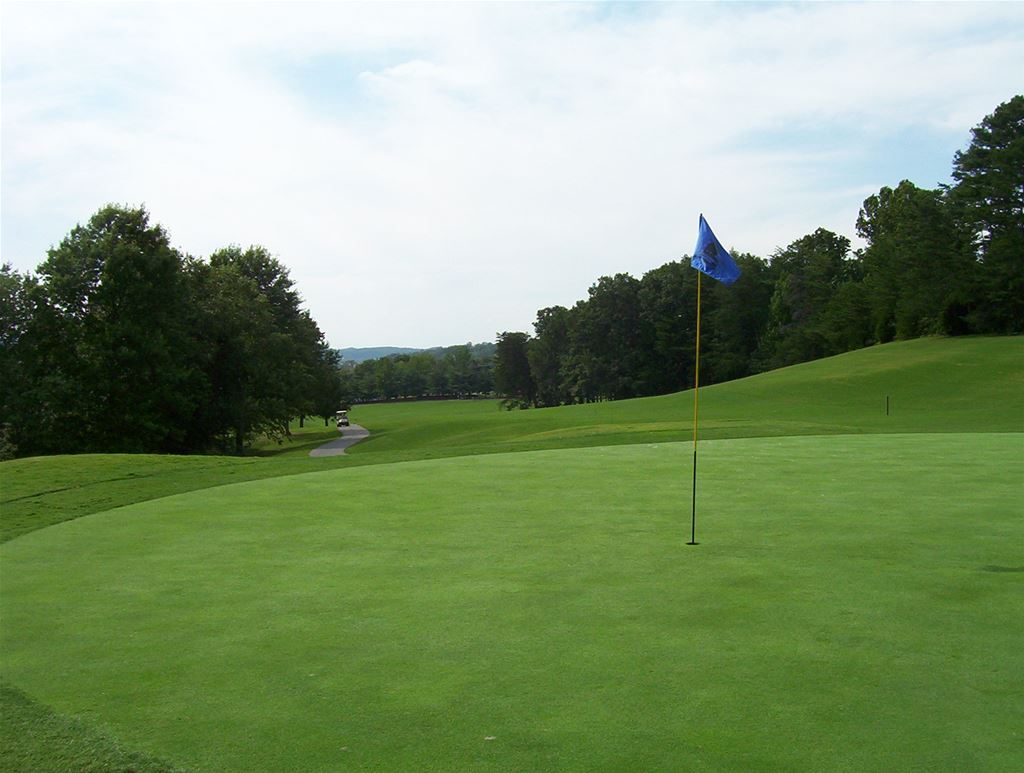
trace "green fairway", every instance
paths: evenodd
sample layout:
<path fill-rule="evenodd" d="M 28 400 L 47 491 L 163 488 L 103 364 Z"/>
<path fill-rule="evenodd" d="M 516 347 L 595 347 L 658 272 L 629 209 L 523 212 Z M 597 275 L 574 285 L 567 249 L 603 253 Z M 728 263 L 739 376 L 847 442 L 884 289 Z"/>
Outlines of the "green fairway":
<path fill-rule="evenodd" d="M 275 770 L 794 769 L 1018 769 L 1024 756 L 1024 656 L 1024 570 L 1020 480 L 1024 479 L 1024 435 L 1008 433 L 833 436 L 712 441 L 702 444 L 699 546 L 688 546 L 690 445 L 663 443 L 470 457 L 320 472 L 215 488 L 136 504 L 34 531 L 2 545 L 3 675 L 39 702 L 95 725 L 139 752 L 195 769 Z"/>
<path fill-rule="evenodd" d="M 721 438 L 863 433 L 1024 431 L 1024 336 L 996 338 L 922 339 L 879 346 L 700 389 L 701 438 Z M 408 458 L 404 454 L 445 456 L 518 450 L 686 440 L 692 437 L 693 391 L 664 396 L 533 410 L 507 412 L 498 410 L 495 401 L 358 405 L 351 413 L 353 419 L 371 429 L 374 437 L 350 450 L 352 457 Z"/>

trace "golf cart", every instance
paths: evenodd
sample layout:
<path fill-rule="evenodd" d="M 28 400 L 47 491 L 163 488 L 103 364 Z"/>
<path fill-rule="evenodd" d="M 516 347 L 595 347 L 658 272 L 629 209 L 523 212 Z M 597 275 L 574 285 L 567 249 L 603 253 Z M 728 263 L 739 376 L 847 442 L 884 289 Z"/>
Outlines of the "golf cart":
<path fill-rule="evenodd" d="M 336 420 L 337 426 L 340 432 L 343 426 L 350 426 L 350 424 L 347 413 L 347 410 L 340 410 L 336 412 Z"/>

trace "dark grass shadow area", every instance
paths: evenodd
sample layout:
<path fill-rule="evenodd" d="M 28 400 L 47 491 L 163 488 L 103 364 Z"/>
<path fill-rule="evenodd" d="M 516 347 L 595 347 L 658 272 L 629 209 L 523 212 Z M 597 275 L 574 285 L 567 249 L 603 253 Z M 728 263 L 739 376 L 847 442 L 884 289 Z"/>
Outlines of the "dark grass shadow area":
<path fill-rule="evenodd" d="M 184 773 L 184 770 L 156 757 L 124 748 L 117 740 L 79 719 L 58 714 L 9 684 L 0 684 L 0 713 L 3 717 L 0 729 L 3 769 L 9 773 L 40 773 L 44 771 L 95 771 L 145 773 Z"/>

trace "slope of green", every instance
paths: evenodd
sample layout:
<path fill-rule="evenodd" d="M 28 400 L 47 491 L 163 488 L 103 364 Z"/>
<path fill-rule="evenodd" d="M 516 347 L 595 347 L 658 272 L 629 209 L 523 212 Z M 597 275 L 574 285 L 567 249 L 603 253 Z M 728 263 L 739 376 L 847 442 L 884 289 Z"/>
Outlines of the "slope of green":
<path fill-rule="evenodd" d="M 700 389 L 700 429 L 702 438 L 748 437 L 877 432 L 995 432 L 1024 430 L 1024 336 L 913 340 L 875 347 Z M 492 401 L 358 405 L 350 415 L 373 432 L 373 438 L 349 451 L 355 458 L 415 449 L 424 454 L 481 453 L 495 451 L 683 440 L 692 436 L 694 394 L 690 391 L 666 396 L 535 410 L 503 412 Z M 886 397 L 891 411 L 886 416 Z"/>
<path fill-rule="evenodd" d="M 1012 770 L 1020 766 L 1024 681 L 1020 482 L 1024 477 L 1024 435 L 1008 434 L 840 436 L 709 441 L 702 448 L 700 547 L 688 547 L 689 446 L 682 442 L 469 457 L 324 472 L 209 489 L 110 511 L 30 533 L 1 546 L 4 675 L 35 699 L 65 715 L 84 717 L 134 749 L 194 769 L 283 770 L 619 770 L 623 769 Z"/>
<path fill-rule="evenodd" d="M 281 460 L 210 456 L 120 455 L 94 455 L 37 457 L 0 463 L 0 541 L 6 541 L 39 528 L 127 504 L 145 501 L 177 493 L 235 482 L 296 473 L 329 467 L 330 463 L 308 458 Z"/>

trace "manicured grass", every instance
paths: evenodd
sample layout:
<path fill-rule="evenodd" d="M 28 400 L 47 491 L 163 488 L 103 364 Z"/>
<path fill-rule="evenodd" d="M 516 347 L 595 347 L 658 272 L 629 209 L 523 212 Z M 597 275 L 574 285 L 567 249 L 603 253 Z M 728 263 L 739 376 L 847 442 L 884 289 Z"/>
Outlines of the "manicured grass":
<path fill-rule="evenodd" d="M 863 433 L 1024 431 L 1024 336 L 995 338 L 922 339 L 885 345 L 700 389 L 701 438 L 718 438 Z M 693 396 L 692 391 L 665 396 L 546 409 L 506 412 L 499 410 L 496 401 L 356 405 L 350 416 L 373 431 L 372 438 L 348 452 L 354 457 L 395 454 L 413 449 L 420 455 L 450 456 L 458 454 L 685 440 L 692 436 Z M 890 412 L 887 417 L 885 397 L 889 397 Z"/>
<path fill-rule="evenodd" d="M 6 606 L 12 581 L 39 582 L 39 571 L 52 571 L 55 582 L 68 566 L 107 555 L 123 567 L 125 543 L 90 537 L 84 530 L 109 518 L 128 519 L 124 539 L 138 538 L 132 545 L 137 575 L 96 569 L 92 577 L 86 562 L 76 580 L 52 589 L 51 607 L 62 592 L 68 616 L 85 615 L 75 610 L 79 592 L 98 600 L 109 585 L 108 604 L 135 588 L 153 569 L 145 558 L 162 530 L 142 537 L 153 511 L 174 518 L 163 506 L 179 500 L 153 501 L 180 492 L 200 490 L 191 506 L 208 494 L 214 498 L 188 518 L 229 513 L 221 497 L 253 503 L 252 514 L 263 514 L 246 523 L 236 512 L 227 518 L 241 547 L 257 547 L 258 564 L 245 567 L 251 557 L 225 551 L 224 559 L 244 572 L 231 576 L 230 567 L 211 563 L 210 572 L 221 572 L 224 586 L 242 595 L 252 583 L 266 592 L 270 618 L 282 617 L 304 632 L 312 623 L 315 629 L 333 612 L 319 605 L 308 606 L 313 591 L 303 587 L 293 612 L 264 579 L 282 570 L 268 555 L 278 550 L 299 575 L 325 578 L 328 601 L 340 593 L 363 594 L 355 609 L 369 609 L 368 623 L 347 638 L 341 651 L 323 636 L 330 632 L 329 624 L 312 639 L 341 662 L 341 676 L 328 679 L 327 695 L 344 698 L 347 711 L 363 719 L 356 723 L 383 734 L 389 700 L 399 700 L 395 721 L 403 732 L 407 751 L 358 757 L 349 745 L 342 761 L 325 763 L 326 770 L 343 766 L 391 767 L 391 760 L 417 768 L 556 767 L 556 768 L 693 767 L 1006 768 L 1005 723 L 1000 719 L 973 735 L 979 718 L 994 710 L 1021 724 L 1018 710 L 1005 711 L 1002 693 L 984 686 L 1009 667 L 1012 677 L 1004 681 L 1019 692 L 1020 661 L 1003 639 L 1020 636 L 1019 626 L 1003 624 L 1005 597 L 977 591 L 977 583 L 993 582 L 992 589 L 1016 588 L 1019 598 L 1021 560 L 1002 554 L 1006 544 L 1020 544 L 1019 488 L 1005 498 L 1007 483 L 1019 478 L 1020 436 L 989 439 L 967 435 L 951 445 L 950 437 L 927 442 L 935 452 L 901 452 L 902 444 L 913 439 L 836 437 L 808 455 L 795 454 L 784 440 L 766 457 L 771 441 L 760 447 L 758 464 L 748 465 L 749 456 L 739 459 L 740 481 L 728 502 L 728 517 L 716 526 L 723 530 L 697 548 L 701 556 L 716 555 L 717 565 L 740 574 L 728 580 L 728 573 L 680 574 L 673 568 L 657 591 L 666 594 L 665 620 L 685 621 L 695 613 L 739 604 L 738 590 L 749 585 L 755 630 L 765 635 L 764 650 L 760 642 L 726 639 L 732 660 L 740 657 L 740 644 L 751 658 L 751 665 L 705 658 L 704 641 L 680 633 L 677 642 L 695 649 L 697 660 L 726 676 L 724 684 L 698 680 L 685 686 L 674 662 L 669 663 L 666 684 L 688 699 L 678 706 L 651 692 L 654 677 L 644 677 L 636 669 L 660 667 L 644 654 L 638 619 L 621 617 L 630 602 L 655 612 L 655 602 L 643 595 L 656 589 L 629 562 L 655 556 L 658 573 L 688 553 L 661 554 L 678 546 L 649 542 L 677 529 L 684 539 L 688 490 L 672 492 L 668 511 L 663 502 L 645 501 L 646 492 L 665 494 L 662 478 L 688 480 L 689 446 L 670 446 L 664 442 L 691 437 L 692 394 L 521 412 L 500 412 L 495 401 L 358 406 L 352 417 L 372 430 L 373 438 L 349 451 L 350 456 L 310 459 L 307 450 L 338 435 L 313 418 L 292 440 L 257 448 L 258 458 L 78 455 L 0 463 L 0 542 L 28 534 L 27 541 L 56 538 L 52 534 L 80 533 L 82 556 L 56 553 L 38 561 L 10 563 L 8 557 L 26 549 L 21 538 L 0 550 L 0 601 L 3 603 L 2 633 L 28 645 L 34 633 L 45 644 L 55 630 L 54 647 L 67 646 L 64 616 L 51 617 L 52 628 L 26 628 L 29 634 L 12 627 Z M 1024 338 L 929 339 L 881 346 L 736 382 L 701 389 L 702 438 L 913 432 L 990 432 L 1024 431 Z M 155 742 L 127 717 L 137 694 L 124 691 L 139 681 L 140 698 L 151 699 L 163 678 L 178 695 L 184 718 L 194 715 L 193 700 L 202 714 L 226 701 L 252 702 L 254 712 L 262 696 L 284 701 L 283 717 L 265 705 L 266 718 L 224 720 L 234 733 L 273 731 L 272 722 L 310 715 L 308 686 L 271 674 L 265 687 L 244 673 L 224 676 L 222 695 L 195 668 L 176 681 L 173 661 L 153 660 L 139 672 L 122 674 L 122 683 L 103 696 L 91 696 L 79 677 L 63 704 L 14 679 L 32 698 L 10 684 L 9 651 L 4 642 L 2 653 L 5 686 L 0 690 L 0 768 L 13 770 L 163 770 L 161 757 L 190 765 L 208 753 L 212 767 L 236 767 L 232 750 L 209 740 L 221 732 L 205 730 L 211 749 L 192 748 L 202 741 L 186 742 L 187 757 L 174 756 L 183 747 L 169 743 L 163 726 L 155 728 Z M 499 743 L 520 731 L 466 748 L 455 724 L 429 743 L 418 740 L 450 715 L 467 717 L 445 705 L 432 704 L 431 691 L 457 695 L 483 714 L 516 709 L 528 736 L 511 753 Z M 789 638 L 768 628 L 764 610 L 782 600 L 777 611 L 813 630 L 837 631 L 840 623 L 855 623 L 863 642 L 876 642 L 890 661 L 874 663 L 848 637 L 833 635 L 833 685 L 825 684 L 821 661 L 800 659 L 816 652 L 806 641 Z M 964 719 L 948 725 L 948 738 L 927 749 L 936 730 L 931 717 L 918 714 L 918 729 L 901 720 L 891 733 L 875 726 L 894 710 L 887 703 L 871 714 L 869 702 L 887 700 L 892 662 L 903 670 L 894 676 L 923 702 Z M 178 585 L 167 586 L 151 600 L 166 616 L 163 629 L 146 631 L 180 643 L 180 630 L 198 625 L 201 633 L 205 607 L 195 605 L 208 592 L 213 574 L 195 585 L 182 573 Z M 452 641 L 463 644 L 446 655 L 437 645 L 448 635 L 413 613 L 421 606 L 417 588 L 444 591 L 451 577 L 459 578 L 464 554 L 470 559 L 451 599 L 470 588 L 490 565 L 504 573 L 463 597 L 456 610 Z M 790 732 L 777 721 L 791 697 L 783 676 L 797 684 L 821 677 L 815 688 L 826 698 L 845 693 L 855 699 L 851 708 L 832 706 L 816 723 L 809 716 L 821 702 L 794 691 L 799 700 L 808 700 L 803 723 Z M 102 634 L 103 616 L 82 635 L 94 638 L 91 647 L 72 660 L 56 654 L 49 664 L 53 679 L 88 670 L 105 650 L 120 651 L 125 627 L 115 624 Z M 264 657 L 249 656 L 254 672 L 306 649 L 291 645 L 277 622 L 222 636 L 221 647 L 226 653 L 242 641 L 278 646 Z M 327 483 L 318 482 L 308 504 L 287 504 L 265 513 L 257 488 L 214 489 L 224 483 L 278 478 L 274 489 L 300 496 L 308 479 L 284 477 L 318 469 L 329 472 Z M 493 461 L 457 459 L 432 470 L 431 463 L 352 470 L 359 466 L 510 451 L 633 444 L 634 447 L 535 457 L 545 463 L 522 467 L 532 456 L 492 456 Z M 283 749 L 330 759 L 319 744 L 331 734 L 312 718 L 308 729 L 289 725 L 268 740 Z M 592 480 L 575 472 L 587 455 L 644 453 L 643 443 L 679 456 L 670 472 L 645 457 L 618 460 Z M 841 721 L 836 743 L 830 743 L 831 713 L 858 718 L 889 745 L 910 744 L 905 751 L 881 750 L 865 729 L 862 754 L 843 746 L 853 741 L 853 726 Z M 694 756 L 693 748 L 677 746 L 680 761 L 662 766 L 666 743 L 709 732 L 716 739 L 706 756 Z M 317 552 L 319 542 L 310 540 L 325 522 L 327 546 L 365 561 L 366 579 L 355 567 L 334 566 L 332 557 Z M 590 590 L 598 559 L 620 575 L 619 597 Z M 789 609 L 789 599 L 826 598 L 829 603 L 850 604 L 858 615 L 838 619 L 824 606 Z M 578 750 L 618 710 L 620 722 L 634 729 L 610 731 L 609 742 L 622 742 L 621 750 L 600 741 L 592 749 Z M 618 527 L 622 494 L 650 520 L 637 527 L 637 537 Z M 814 515 L 807 510 L 808 476 L 816 470 L 840 488 L 821 488 L 821 507 Z M 667 732 L 648 754 L 622 734 L 640 733 L 634 715 L 649 723 L 654 736 Z M 516 679 L 512 666 L 530 664 L 550 682 L 544 693 Z M 601 553 L 608 548 L 592 530 L 609 526 L 624 551 L 617 565 Z M 906 476 L 893 490 L 878 486 L 878 478 L 860 473 L 891 466 Z M 503 623 L 496 599 L 488 600 L 486 589 L 510 586 L 518 576 L 527 590 L 507 593 L 500 599 L 510 618 Z M 383 528 L 380 546 L 361 545 L 355 554 L 339 529 L 359 527 L 360 539 L 371 539 Z M 735 675 L 747 673 L 762 680 L 765 690 L 748 701 L 754 710 L 732 705 L 753 690 Z M 737 756 L 722 756 L 741 723 L 752 723 L 754 741 L 735 745 Z M 31 535 L 30 531 L 133 503 L 149 503 Z M 865 608 L 866 603 L 902 615 L 891 647 L 884 617 Z M 953 662 L 952 645 L 970 662 L 959 675 L 947 663 L 935 671 L 929 658 Z M 487 549 L 469 539 L 466 513 L 472 511 L 473 528 L 499 541 Z M 638 713 L 637 704 L 651 699 L 679 722 Z M 571 640 L 586 645 L 588 669 L 570 664 Z M 750 532 L 730 520 L 745 513 L 747 520 L 768 529 L 751 545 Z M 552 508 L 549 532 L 538 532 L 545 501 L 540 512 L 529 501 L 548 499 Z M 442 526 L 455 531 L 448 548 L 423 538 Z M 544 670 L 540 649 L 561 657 L 567 678 L 557 669 Z M 830 589 L 835 579 L 866 594 L 860 607 L 840 589 Z M 495 665 L 487 672 L 481 665 L 459 674 L 463 653 Z M 702 486 L 707 486 L 716 443 L 702 453 Z M 488 696 L 488 674 L 509 687 L 505 698 Z M 476 609 L 486 626 L 476 633 L 459 614 Z M 570 598 L 592 598 L 589 623 L 581 609 L 574 615 Z M 783 530 L 780 512 L 793 513 L 801 534 Z M 408 469 L 432 471 L 418 485 L 407 486 Z M 286 518 L 296 513 L 304 540 L 294 540 Z M 346 677 L 361 688 L 355 699 L 335 682 Z M 766 727 L 788 740 L 794 749 L 766 740 Z M 537 724 L 547 717 L 542 733 L 523 714 L 532 701 Z M 179 572 L 192 572 L 193 554 L 180 554 Z M 916 463 L 926 459 L 927 475 L 910 482 Z M 936 622 L 944 613 L 952 617 L 953 638 Z M 394 517 L 409 521 L 400 547 Z M 411 620 L 405 632 L 387 626 L 386 619 Z M 1010 529 L 993 535 L 990 530 L 1015 513 Z M 647 685 L 648 692 L 624 692 L 619 683 Z M 790 669 L 780 667 L 786 646 L 795 652 Z M 120 724 L 114 724 L 107 704 L 120 704 Z M 426 609 L 449 619 L 436 598 Z M 407 499 L 394 502 L 394 486 L 405 486 Z M 945 553 L 932 543 L 934 529 L 945 540 Z M 765 598 L 761 586 L 776 578 L 773 594 Z M 566 580 L 563 601 L 554 597 L 558 581 Z M 419 749 L 432 749 L 426 765 L 418 763 Z M 829 567 L 815 556 L 834 554 L 835 566 Z M 719 712 L 705 718 L 692 702 Z M 702 518 L 699 540 L 715 523 Z M 283 539 L 272 549 L 260 535 L 271 524 L 265 539 Z M 165 565 L 152 578 L 154 582 L 167 582 Z M 416 714 L 416 705 L 434 706 L 433 714 Z M 351 673 L 350 661 L 367 666 L 367 672 Z M 897 709 L 908 703 L 907 696 L 891 696 Z M 549 626 L 538 618 L 546 609 L 554 615 Z M 415 689 L 394 687 L 408 675 Z M 551 581 L 545 584 L 530 575 L 535 568 Z M 353 485 L 364 485 L 355 499 L 347 499 Z M 996 695 L 992 708 L 980 703 L 989 693 Z M 251 611 L 252 601 L 243 599 L 239 614 Z M 375 579 L 392 590 L 380 597 Z M 103 678 L 118 682 L 108 663 Z M 890 395 L 892 415 L 885 416 L 885 396 Z M 952 534 L 956 514 L 964 534 Z M 962 689 L 964 683 L 978 684 L 978 693 Z M 124 750 L 127 744 L 159 755 Z M 620 648 L 633 647 L 635 663 Z M 950 606 L 960 593 L 963 610 Z M 166 587 L 181 591 L 182 605 Z M 849 535 L 836 537 L 840 521 Z M 531 635 L 523 624 L 538 620 Z M 669 635 L 652 631 L 654 643 Z M 778 566 L 766 554 L 780 552 Z M 400 696 L 415 697 L 411 709 Z M 525 510 L 516 509 L 519 498 L 527 502 Z M 324 576 L 323 571 L 338 568 L 338 574 Z M 397 575 L 389 579 L 387 560 Z M 498 634 L 515 645 L 510 651 Z M 897 581 L 907 579 L 910 592 Z"/>
<path fill-rule="evenodd" d="M 4 673 L 27 693 L 61 713 L 97 722 L 131 748 L 196 769 L 590 770 L 649 769 L 1017 769 L 1021 763 L 1024 682 L 1020 483 L 1024 476 L 1024 437 L 1015 433 L 749 439 L 707 442 L 702 449 L 700 545 L 687 548 L 689 445 L 654 444 L 473 457 L 331 471 L 215 488 L 102 513 L 28 534 L 2 546 Z"/>
<path fill-rule="evenodd" d="M 255 456 L 281 458 L 293 456 L 298 457 L 308 457 L 308 452 L 339 437 L 338 431 L 333 422 L 325 426 L 321 417 L 306 417 L 301 426 L 298 419 L 292 421 L 289 427 L 290 437 L 274 440 L 265 438 L 255 443 L 251 451 Z"/>
<path fill-rule="evenodd" d="M 330 467 L 332 462 L 307 458 L 271 460 L 247 457 L 136 455 L 97 455 L 39 457 L 3 462 L 0 467 L 3 482 L 0 491 L 0 541 L 6 541 L 36 529 L 127 504 L 154 499 L 185 491 Z"/>
<path fill-rule="evenodd" d="M 0 745 L 4 770 L 8 773 L 39 773 L 44 770 L 104 773 L 111 771 L 122 771 L 134 773 L 174 773 L 180 769 L 164 761 L 123 748 L 116 739 L 98 732 L 94 727 L 81 721 L 58 715 L 27 697 L 18 689 L 0 684 L 0 705 L 3 709 L 3 720 L 0 724 Z M 45 750 L 45 761 L 40 760 L 40 750 Z"/>

